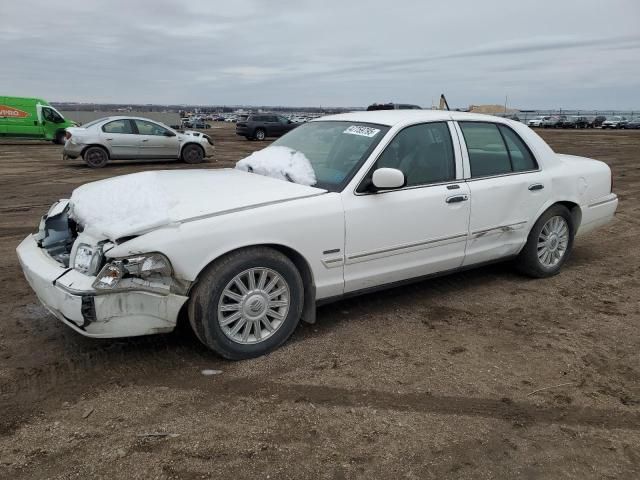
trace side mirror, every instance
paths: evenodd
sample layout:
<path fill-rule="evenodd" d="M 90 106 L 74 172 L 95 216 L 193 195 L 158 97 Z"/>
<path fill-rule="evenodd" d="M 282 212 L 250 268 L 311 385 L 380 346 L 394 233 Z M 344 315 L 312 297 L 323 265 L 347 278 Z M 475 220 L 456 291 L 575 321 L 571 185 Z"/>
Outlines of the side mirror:
<path fill-rule="evenodd" d="M 176 136 L 176 134 L 170 131 L 165 131 L 164 136 L 168 137 L 172 137 Z"/>
<path fill-rule="evenodd" d="M 406 182 L 405 176 L 403 172 L 397 169 L 391 168 L 378 168 L 373 172 L 372 179 L 372 184 L 377 190 L 392 189 L 396 189 L 405 186 Z"/>

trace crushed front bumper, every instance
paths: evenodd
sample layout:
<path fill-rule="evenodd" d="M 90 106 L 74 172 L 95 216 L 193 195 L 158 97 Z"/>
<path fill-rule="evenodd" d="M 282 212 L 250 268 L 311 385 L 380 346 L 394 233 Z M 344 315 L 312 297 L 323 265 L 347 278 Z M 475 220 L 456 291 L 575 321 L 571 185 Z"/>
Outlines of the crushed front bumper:
<path fill-rule="evenodd" d="M 171 293 L 165 295 L 141 291 L 131 291 L 112 293 L 97 292 L 91 286 L 95 278 L 65 267 L 57 262 L 38 246 L 34 236 L 30 234 L 17 248 L 17 254 L 27 280 L 41 302 L 50 312 L 68 326 L 84 336 L 98 338 L 111 338 L 146 335 L 172 331 L 175 327 L 180 309 L 189 298 Z"/>

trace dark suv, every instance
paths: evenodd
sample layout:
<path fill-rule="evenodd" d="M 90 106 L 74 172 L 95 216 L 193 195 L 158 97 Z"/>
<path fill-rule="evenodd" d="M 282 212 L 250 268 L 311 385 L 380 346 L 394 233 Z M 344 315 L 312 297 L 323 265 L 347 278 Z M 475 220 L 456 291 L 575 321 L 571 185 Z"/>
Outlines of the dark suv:
<path fill-rule="evenodd" d="M 250 140 L 254 139 L 259 140 L 263 140 L 267 137 L 278 137 L 285 134 L 299 125 L 280 115 L 259 113 L 259 114 L 239 115 L 236 124 L 236 134 L 242 136 Z"/>

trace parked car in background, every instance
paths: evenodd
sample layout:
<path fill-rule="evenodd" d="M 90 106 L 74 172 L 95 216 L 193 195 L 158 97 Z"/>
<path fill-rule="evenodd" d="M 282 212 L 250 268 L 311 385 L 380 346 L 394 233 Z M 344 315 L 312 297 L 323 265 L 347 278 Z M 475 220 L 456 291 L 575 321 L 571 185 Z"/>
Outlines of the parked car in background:
<path fill-rule="evenodd" d="M 200 120 L 199 120 L 192 122 L 192 123 L 190 128 L 201 129 L 210 129 L 211 127 L 211 125 L 210 124 Z"/>
<path fill-rule="evenodd" d="M 566 115 L 554 115 L 544 120 L 540 125 L 544 128 L 557 128 L 562 126 L 562 123 L 567 119 Z"/>
<path fill-rule="evenodd" d="M 295 123 L 281 115 L 266 113 L 260 113 L 258 114 L 253 114 L 239 115 L 237 119 L 236 128 L 236 134 L 242 136 L 250 140 L 263 140 L 268 137 L 277 137 L 281 136 L 297 127 L 299 124 Z"/>
<path fill-rule="evenodd" d="M 635 117 L 630 119 L 624 124 L 623 128 L 628 129 L 639 129 L 640 127 L 640 117 Z"/>
<path fill-rule="evenodd" d="M 626 118 L 622 116 L 611 116 L 604 121 L 601 126 L 604 129 L 620 129 L 624 127 L 627 122 Z"/>
<path fill-rule="evenodd" d="M 188 163 L 200 163 L 207 157 L 211 157 L 214 152 L 213 141 L 210 136 L 194 131 L 179 133 L 165 125 L 145 118 L 134 117 L 114 116 L 99 119 L 79 127 L 66 128 L 66 140 L 62 157 L 74 159 L 80 157 L 91 167 L 96 168 L 104 167 L 111 159 L 180 159 Z"/>
<path fill-rule="evenodd" d="M 595 117 L 593 121 L 593 126 L 594 128 L 601 127 L 603 122 L 606 121 L 607 117 L 602 115 L 599 115 Z"/>
<path fill-rule="evenodd" d="M 581 116 L 576 116 L 574 119 L 575 128 L 593 128 L 594 124 L 595 117 Z"/>
<path fill-rule="evenodd" d="M 76 123 L 65 119 L 61 113 L 44 100 L 36 98 L 12 97 L 0 96 L 0 138 L 40 139 L 52 141 L 57 144 L 64 144 L 65 128 L 78 125 Z"/>
<path fill-rule="evenodd" d="M 391 110 L 395 110 L 399 109 L 403 110 L 410 109 L 408 110 L 417 109 L 422 109 L 420 106 L 411 104 L 401 104 L 393 103 L 379 104 L 375 103 L 368 106 L 366 110 L 368 111 Z"/>
<path fill-rule="evenodd" d="M 104 338 L 155 334 L 174 330 L 179 314 L 185 312 L 197 338 L 208 347 L 228 359 L 252 358 L 273 351 L 290 337 L 301 319 L 314 323 L 316 304 L 488 263 L 513 259 L 519 271 L 538 279 L 559 273 L 570 254 L 577 236 L 608 223 L 614 216 L 619 200 L 611 190 L 611 170 L 604 162 L 556 153 L 526 125 L 492 116 L 446 111 L 379 111 L 328 116 L 301 125 L 270 146 L 237 163 L 236 169 L 142 172 L 79 186 L 68 200 L 57 201 L 42 218 L 38 233 L 27 236 L 16 250 L 28 282 L 51 313 L 81 335 Z"/>
<path fill-rule="evenodd" d="M 550 116 L 538 116 L 529 120 L 527 123 L 528 126 L 533 128 L 540 127 L 542 126 L 542 122 L 550 118 Z"/>
<path fill-rule="evenodd" d="M 566 129 L 571 128 L 576 128 L 576 121 L 575 117 L 569 116 L 567 116 L 558 123 L 557 127 L 560 128 Z"/>
<path fill-rule="evenodd" d="M 223 116 L 215 116 L 213 119 L 213 121 L 218 122 L 223 122 L 225 121 L 225 117 Z"/>

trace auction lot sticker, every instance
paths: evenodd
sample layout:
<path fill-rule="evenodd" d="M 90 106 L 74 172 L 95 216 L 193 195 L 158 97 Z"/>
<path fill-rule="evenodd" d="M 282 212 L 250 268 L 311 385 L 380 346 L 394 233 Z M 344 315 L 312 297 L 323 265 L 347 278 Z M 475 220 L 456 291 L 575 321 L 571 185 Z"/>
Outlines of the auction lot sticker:
<path fill-rule="evenodd" d="M 17 118 L 25 118 L 29 116 L 29 113 L 15 108 L 4 105 L 0 105 L 0 117 Z"/>
<path fill-rule="evenodd" d="M 373 137 L 381 131 L 375 128 L 364 126 L 358 126 L 354 125 L 347 128 L 343 133 L 368 137 Z"/>

